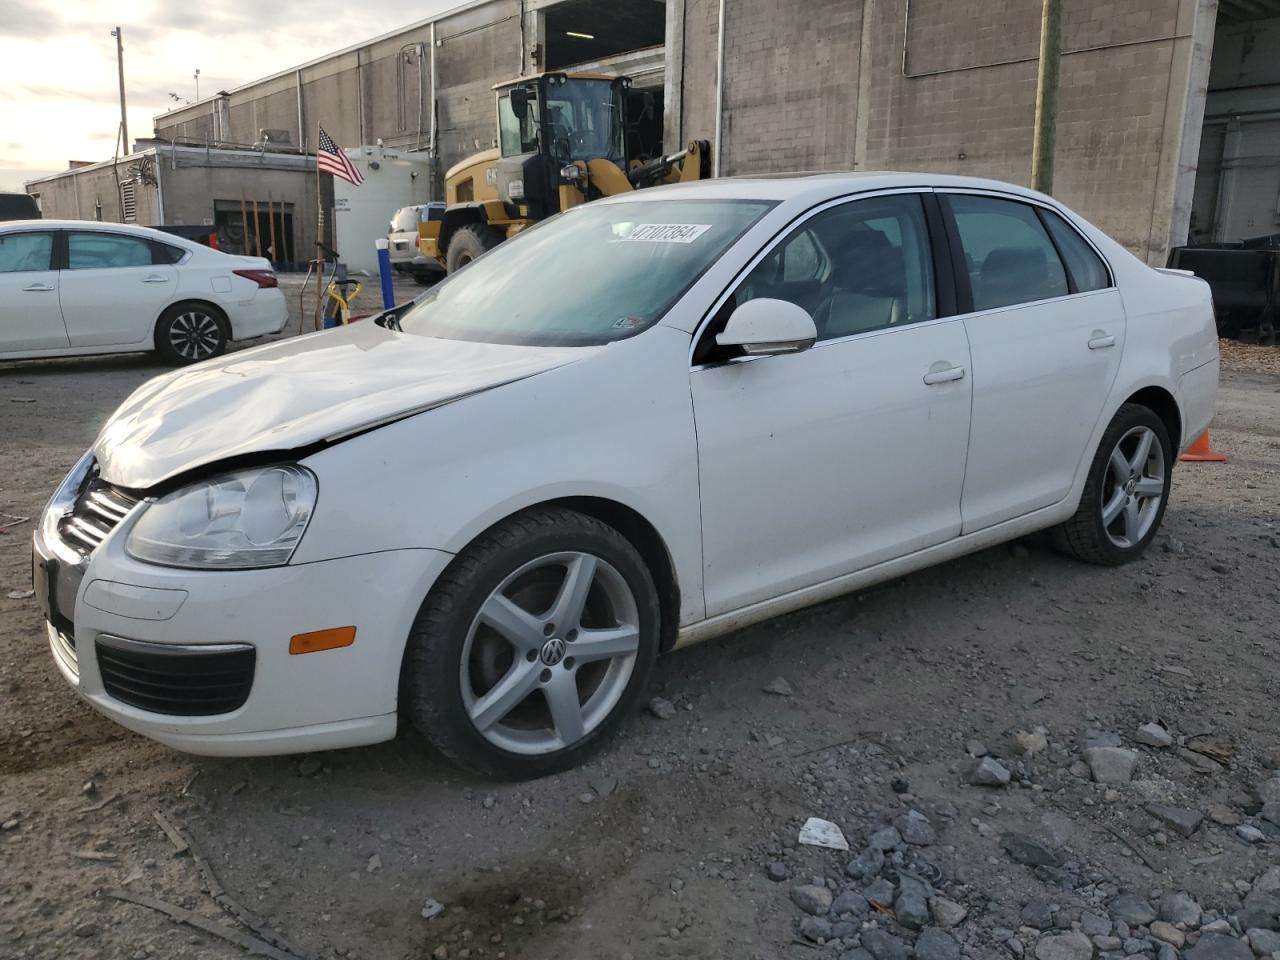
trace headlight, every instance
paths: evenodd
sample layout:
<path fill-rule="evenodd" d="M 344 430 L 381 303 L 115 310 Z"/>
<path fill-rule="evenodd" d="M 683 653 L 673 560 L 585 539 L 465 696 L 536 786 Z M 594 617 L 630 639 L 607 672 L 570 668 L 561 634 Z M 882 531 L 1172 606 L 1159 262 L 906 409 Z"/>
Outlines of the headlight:
<path fill-rule="evenodd" d="M 317 484 L 313 473 L 297 465 L 284 465 L 238 471 L 215 477 L 174 492 L 148 505 L 130 532 L 125 544 L 127 552 L 135 559 L 164 566 L 230 569 L 278 566 L 287 563 L 303 536 L 316 502 Z"/>
<path fill-rule="evenodd" d="M 511 180 L 508 187 L 508 191 L 509 199 L 513 201 L 523 200 L 525 196 L 523 180 Z"/>

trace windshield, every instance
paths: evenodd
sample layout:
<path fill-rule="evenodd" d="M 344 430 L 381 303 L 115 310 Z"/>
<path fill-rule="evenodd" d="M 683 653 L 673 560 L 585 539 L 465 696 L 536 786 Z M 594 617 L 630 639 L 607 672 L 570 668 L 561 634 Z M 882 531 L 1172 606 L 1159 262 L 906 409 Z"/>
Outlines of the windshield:
<path fill-rule="evenodd" d="M 720 255 L 774 204 L 768 201 L 704 200 L 588 204 L 552 218 L 507 241 L 440 283 L 400 320 L 403 331 L 447 339 L 546 346 L 580 346 L 602 344 L 632 336 L 653 325 Z"/>
<path fill-rule="evenodd" d="M 550 155 L 561 161 L 602 158 L 618 162 L 623 162 L 625 149 L 622 90 L 609 80 L 574 79 L 552 76 L 530 91 L 527 114 L 523 120 L 518 120 L 511 106 L 509 90 L 500 96 L 498 108 L 501 156 L 513 156 L 537 151 L 539 123 L 545 118 Z M 545 103 L 538 99 L 545 93 Z"/>

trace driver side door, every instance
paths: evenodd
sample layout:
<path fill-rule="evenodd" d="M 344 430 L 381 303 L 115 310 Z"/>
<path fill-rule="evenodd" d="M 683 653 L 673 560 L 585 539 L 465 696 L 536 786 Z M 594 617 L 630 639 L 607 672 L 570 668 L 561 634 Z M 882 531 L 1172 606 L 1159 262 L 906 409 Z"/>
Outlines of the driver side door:
<path fill-rule="evenodd" d="M 698 441 L 707 614 L 712 616 L 818 584 L 958 536 L 971 404 L 968 341 L 949 287 L 936 281 L 947 268 L 930 239 L 939 236 L 933 197 L 907 192 L 840 201 L 817 210 L 759 256 L 744 278 L 720 302 L 695 347 L 691 384 Z M 735 306 L 760 296 L 791 301 L 813 315 L 819 339 L 808 351 L 785 355 L 747 357 L 716 346 L 714 339 Z"/>

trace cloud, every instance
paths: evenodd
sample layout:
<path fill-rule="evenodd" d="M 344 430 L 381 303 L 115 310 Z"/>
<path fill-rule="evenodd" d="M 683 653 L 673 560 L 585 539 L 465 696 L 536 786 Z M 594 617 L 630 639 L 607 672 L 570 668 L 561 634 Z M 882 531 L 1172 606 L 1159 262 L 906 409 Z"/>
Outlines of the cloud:
<path fill-rule="evenodd" d="M 0 37 L 37 38 L 46 36 L 61 29 L 63 21 L 59 15 L 30 0 L 6 0 L 0 22 Z"/>

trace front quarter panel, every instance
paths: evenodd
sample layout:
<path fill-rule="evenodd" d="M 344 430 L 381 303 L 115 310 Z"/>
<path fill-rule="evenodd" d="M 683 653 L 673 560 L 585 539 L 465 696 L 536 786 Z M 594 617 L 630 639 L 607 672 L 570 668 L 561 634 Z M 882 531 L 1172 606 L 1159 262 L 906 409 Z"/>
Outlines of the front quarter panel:
<path fill-rule="evenodd" d="M 547 501 L 571 497 L 598 497 L 631 507 L 651 523 L 666 544 L 680 587 L 682 624 L 704 616 L 696 444 L 688 379 L 688 334 L 659 325 L 642 334 L 585 354 L 580 361 L 479 393 L 380 428 L 314 454 L 304 461 L 318 476 L 320 493 L 314 517 L 293 561 L 299 563 L 404 547 L 432 548 L 457 553 L 484 530 L 516 512 Z"/>

